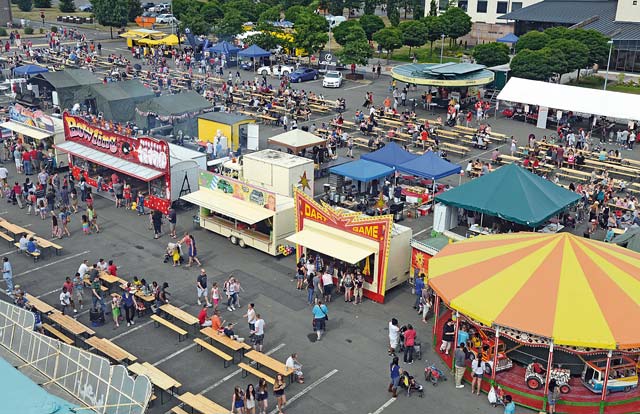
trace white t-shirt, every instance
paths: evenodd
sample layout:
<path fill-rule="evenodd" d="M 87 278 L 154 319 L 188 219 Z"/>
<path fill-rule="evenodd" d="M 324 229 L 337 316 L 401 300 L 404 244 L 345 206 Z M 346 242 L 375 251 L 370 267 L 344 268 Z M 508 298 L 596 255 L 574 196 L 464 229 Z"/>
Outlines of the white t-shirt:
<path fill-rule="evenodd" d="M 70 303 L 70 296 L 69 292 L 61 292 L 60 295 L 60 303 L 64 306 L 69 305 Z"/>
<path fill-rule="evenodd" d="M 6 179 L 8 176 L 8 172 L 7 168 L 3 167 L 0 167 L 0 179 Z"/>
<path fill-rule="evenodd" d="M 84 278 L 89 269 L 89 267 L 87 264 L 83 263 L 82 263 L 78 269 L 78 273 L 80 274 L 80 277 Z"/>
<path fill-rule="evenodd" d="M 322 282 L 323 286 L 333 285 L 333 279 L 332 275 L 328 273 L 324 273 L 322 276 Z"/>
<path fill-rule="evenodd" d="M 98 262 L 97 264 L 97 268 L 102 271 L 107 271 L 108 265 L 109 264 L 105 261 L 101 262 Z"/>
<path fill-rule="evenodd" d="M 257 319 L 254 326 L 255 328 L 255 335 L 264 335 L 264 327 L 265 323 L 263 319 Z"/>
<path fill-rule="evenodd" d="M 474 373 L 479 375 L 484 374 L 485 366 L 486 363 L 483 361 L 481 361 L 477 358 L 473 360 L 472 365 L 472 369 Z"/>
<path fill-rule="evenodd" d="M 392 322 L 389 322 L 389 338 L 391 343 L 397 343 L 399 338 L 399 332 L 400 330 L 398 326 L 392 324 Z"/>
<path fill-rule="evenodd" d="M 247 313 L 247 317 L 248 323 L 254 323 L 256 320 L 256 314 L 255 309 L 251 308 L 252 309 L 248 309 Z"/>

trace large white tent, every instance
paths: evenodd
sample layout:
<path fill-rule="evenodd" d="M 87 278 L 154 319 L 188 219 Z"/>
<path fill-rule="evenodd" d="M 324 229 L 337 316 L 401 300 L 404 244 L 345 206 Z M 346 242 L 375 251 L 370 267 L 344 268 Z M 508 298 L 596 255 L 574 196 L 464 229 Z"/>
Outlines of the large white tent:
<path fill-rule="evenodd" d="M 631 94 L 578 87 L 519 78 L 510 79 L 498 96 L 498 100 L 534 105 L 566 111 L 571 111 L 628 120 L 635 120 L 640 118 L 640 95 Z"/>

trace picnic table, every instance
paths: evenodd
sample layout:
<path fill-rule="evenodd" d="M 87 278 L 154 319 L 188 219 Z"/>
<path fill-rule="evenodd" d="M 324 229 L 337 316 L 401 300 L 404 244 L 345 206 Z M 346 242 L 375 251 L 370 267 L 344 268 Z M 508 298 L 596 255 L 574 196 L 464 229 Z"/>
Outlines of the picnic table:
<path fill-rule="evenodd" d="M 161 404 L 163 404 L 163 392 L 166 392 L 172 395 L 183 385 L 165 373 L 147 362 L 142 363 L 135 363 L 127 367 L 129 371 L 137 375 L 143 375 L 147 376 L 153 385 L 161 390 Z"/>
<path fill-rule="evenodd" d="M 105 338 L 101 338 L 94 336 L 85 340 L 85 343 L 99 351 L 101 353 L 107 356 L 113 360 L 118 363 L 122 363 L 124 361 L 128 361 L 135 362 L 137 358 L 125 350 L 121 348 L 109 340 Z"/>
<path fill-rule="evenodd" d="M 4 219 L 0 219 L 0 226 L 14 235 L 26 233 L 29 236 L 33 235 L 36 233 L 34 232 L 26 229 L 20 226 L 13 224 L 9 222 Z"/>
<path fill-rule="evenodd" d="M 245 350 L 252 350 L 251 346 L 243 342 L 240 342 L 230 338 L 220 332 L 214 331 L 210 326 L 201 330 L 200 332 L 211 340 L 219 343 L 234 351 L 234 362 L 236 353 L 240 354 L 240 359 L 241 359 Z"/>
<path fill-rule="evenodd" d="M 246 357 L 256 362 L 258 369 L 261 365 L 266 367 L 285 377 L 290 377 L 291 381 L 294 373 L 294 369 L 287 368 L 285 364 L 261 352 L 254 350 L 245 353 L 245 357 Z"/>
<path fill-rule="evenodd" d="M 31 295 L 32 294 L 25 293 L 25 297 L 28 303 L 30 304 L 41 313 L 46 314 L 58 312 L 55 308 L 41 300 Z"/>
<path fill-rule="evenodd" d="M 201 395 L 197 395 L 187 392 L 182 394 L 177 396 L 177 397 L 181 402 L 195 410 L 203 414 L 225 414 L 230 413 L 230 411 L 216 403 Z"/>
<path fill-rule="evenodd" d="M 199 324 L 198 318 L 179 308 L 171 304 L 168 303 L 160 306 L 160 310 L 164 311 L 164 312 L 173 317 L 180 320 L 190 326 L 195 326 L 196 328 Z"/>
<path fill-rule="evenodd" d="M 76 341 L 79 336 L 91 336 L 95 334 L 93 330 L 77 321 L 77 320 L 69 316 L 56 312 L 54 312 L 50 314 L 49 313 L 48 318 L 55 323 L 65 330 L 74 335 Z"/>

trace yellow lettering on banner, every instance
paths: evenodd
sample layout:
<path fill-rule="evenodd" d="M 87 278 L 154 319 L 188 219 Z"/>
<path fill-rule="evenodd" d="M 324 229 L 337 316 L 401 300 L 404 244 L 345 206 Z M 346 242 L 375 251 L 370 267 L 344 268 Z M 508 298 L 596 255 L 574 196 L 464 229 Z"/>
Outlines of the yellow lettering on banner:
<path fill-rule="evenodd" d="M 318 211 L 307 204 L 305 204 L 304 209 L 304 215 L 309 218 L 318 220 L 319 221 L 325 222 L 327 221 L 326 217 L 325 217 L 318 212 Z"/>
<path fill-rule="evenodd" d="M 353 227 L 353 231 L 374 239 L 378 239 L 379 237 L 379 232 L 377 224 L 376 226 L 357 226 Z"/>

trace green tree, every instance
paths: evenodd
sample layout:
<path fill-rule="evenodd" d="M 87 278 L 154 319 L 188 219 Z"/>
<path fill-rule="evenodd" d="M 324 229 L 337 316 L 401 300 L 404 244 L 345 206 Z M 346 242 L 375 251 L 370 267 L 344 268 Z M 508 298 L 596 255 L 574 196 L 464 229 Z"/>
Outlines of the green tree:
<path fill-rule="evenodd" d="M 312 54 L 319 52 L 329 40 L 328 33 L 329 24 L 323 16 L 310 12 L 306 12 L 299 15 L 295 22 L 295 27 L 294 42 L 296 46 L 305 50 L 309 55 L 309 63 Z"/>
<path fill-rule="evenodd" d="M 344 8 L 345 4 L 345 0 L 328 0 L 328 10 L 330 14 L 335 15 L 343 15 Z"/>
<path fill-rule="evenodd" d="M 567 39 L 572 38 L 574 31 L 566 27 L 560 26 L 550 28 L 546 29 L 543 33 L 547 35 L 550 40 L 563 39 Z"/>
<path fill-rule="evenodd" d="M 27 12 L 31 11 L 33 7 L 33 5 L 32 0 L 18 0 L 17 4 L 20 11 Z"/>
<path fill-rule="evenodd" d="M 187 13 L 187 11 L 192 12 L 199 13 L 201 7 L 205 4 L 197 1 L 195 3 L 191 0 L 172 0 L 172 13 L 178 20 L 182 20 Z"/>
<path fill-rule="evenodd" d="M 424 1 L 425 0 L 412 0 L 412 15 L 414 20 L 418 20 L 423 18 L 425 14 Z"/>
<path fill-rule="evenodd" d="M 310 5 L 312 1 L 308 0 L 283 0 L 282 3 L 282 7 L 285 11 L 286 10 L 294 6 L 301 6 L 306 7 Z"/>
<path fill-rule="evenodd" d="M 342 49 L 337 53 L 341 62 L 345 64 L 367 65 L 368 61 L 372 56 L 373 52 L 366 38 L 354 34 L 348 37 Z"/>
<path fill-rule="evenodd" d="M 387 0 L 387 11 L 386 9 L 387 16 L 392 26 L 397 26 L 400 22 L 400 17 L 398 0 Z"/>
<path fill-rule="evenodd" d="M 211 0 L 203 5 L 202 6 L 200 12 L 205 22 L 216 22 L 224 17 L 224 13 L 220 5 L 217 1 L 211 1 Z"/>
<path fill-rule="evenodd" d="M 189 28 L 194 35 L 208 35 L 211 29 L 211 25 L 205 19 L 202 13 L 199 12 L 199 6 L 194 5 L 194 6 L 184 11 L 180 20 L 179 28 L 183 33 L 186 28 Z"/>
<path fill-rule="evenodd" d="M 509 61 L 509 47 L 503 43 L 491 42 L 493 43 L 480 44 L 475 46 L 472 52 L 472 54 L 477 63 L 491 67 L 508 63 Z"/>
<path fill-rule="evenodd" d="M 298 16 L 302 13 L 308 13 L 309 9 L 304 6 L 295 5 L 285 10 L 285 19 L 291 22 L 295 22 L 296 21 Z"/>
<path fill-rule="evenodd" d="M 59 3 L 59 10 L 62 12 L 66 13 L 70 13 L 75 12 L 76 8 L 75 4 L 73 0 L 60 0 Z"/>
<path fill-rule="evenodd" d="M 249 21 L 256 22 L 262 12 L 266 10 L 263 5 L 259 11 L 259 3 L 255 3 L 250 0 L 229 0 L 221 5 L 225 15 L 225 20 L 227 14 L 231 12 L 238 12 L 244 19 L 243 23 Z M 234 34 L 241 33 L 239 32 Z"/>
<path fill-rule="evenodd" d="M 515 45 L 516 52 L 526 49 L 533 50 L 539 50 L 545 47 L 549 43 L 550 39 L 548 35 L 542 32 L 536 31 L 531 31 L 524 34 L 520 37 Z"/>
<path fill-rule="evenodd" d="M 351 16 L 352 11 L 356 11 L 360 10 L 363 6 L 363 0 L 344 0 L 344 7 L 348 9 L 348 16 Z"/>
<path fill-rule="evenodd" d="M 39 8 L 51 8 L 52 6 L 51 0 L 34 0 L 34 7 Z"/>
<path fill-rule="evenodd" d="M 429 10 L 429 14 L 427 15 L 435 17 L 438 15 L 438 6 L 436 2 L 436 0 L 431 0 L 430 3 Z"/>
<path fill-rule="evenodd" d="M 403 44 L 410 47 L 410 54 L 413 47 L 419 47 L 424 45 L 427 41 L 427 31 L 423 22 L 418 20 L 413 20 L 402 22 L 398 27 L 402 33 L 403 39 Z"/>
<path fill-rule="evenodd" d="M 258 23 L 265 22 L 265 23 L 279 21 L 281 17 L 281 13 L 282 9 L 281 6 L 277 5 L 273 6 L 261 13 L 258 19 Z"/>
<path fill-rule="evenodd" d="M 573 40 L 562 38 L 558 38 L 551 41 L 548 45 L 549 48 L 560 51 L 564 54 L 567 66 L 563 72 L 567 73 L 578 69 L 578 79 L 580 74 L 580 70 L 586 67 L 589 62 L 589 51 L 588 47 L 578 40 Z"/>
<path fill-rule="evenodd" d="M 548 48 L 544 48 L 539 50 L 535 50 L 525 49 L 518 53 L 511 61 L 510 66 L 512 75 L 518 77 L 535 80 L 546 81 L 555 74 L 559 73 L 566 65 L 566 61 L 563 54 L 555 50 Z"/>
<path fill-rule="evenodd" d="M 471 32 L 472 24 L 470 16 L 459 7 L 449 7 L 440 17 L 444 23 L 445 33 L 448 37 L 454 41 L 460 37 L 461 37 Z"/>
<path fill-rule="evenodd" d="M 266 50 L 271 50 L 276 49 L 279 45 L 286 49 L 290 49 L 292 45 L 288 41 L 283 38 L 280 38 L 275 35 L 273 31 L 264 31 L 260 33 L 249 37 L 248 37 L 245 42 L 250 45 L 255 44 L 262 48 Z"/>
<path fill-rule="evenodd" d="M 90 0 L 93 7 L 93 13 L 99 24 L 110 28 L 110 35 L 113 39 L 113 27 L 119 28 L 127 25 L 129 10 L 129 4 L 128 0 Z M 62 1 L 59 6 L 62 7 Z"/>
<path fill-rule="evenodd" d="M 446 30 L 443 19 L 439 16 L 433 16 L 429 15 L 423 19 L 424 26 L 426 31 L 426 35 L 427 39 L 430 43 L 430 54 L 433 54 L 433 46 L 434 42 L 440 39 Z"/>
<path fill-rule="evenodd" d="M 128 21 L 133 22 L 135 21 L 136 17 L 140 16 L 143 12 L 142 6 L 141 5 L 140 0 L 128 0 L 129 7 L 128 14 Z"/>
<path fill-rule="evenodd" d="M 339 44 L 343 46 L 346 44 L 347 38 L 353 31 L 357 31 L 362 34 L 365 39 L 367 34 L 364 31 L 358 20 L 348 20 L 333 28 L 332 32 L 335 40 Z"/>
<path fill-rule="evenodd" d="M 401 47 L 403 43 L 402 33 L 398 28 L 394 27 L 386 27 L 376 32 L 373 36 L 373 40 L 378 43 L 381 48 L 387 51 L 387 61 L 388 61 L 393 50 L 395 50 Z"/>
<path fill-rule="evenodd" d="M 243 32 L 243 25 L 246 21 L 246 18 L 242 15 L 240 11 L 233 9 L 226 11 L 223 19 L 221 19 L 216 29 L 216 33 L 220 37 L 226 38 L 230 38 Z"/>
<path fill-rule="evenodd" d="M 359 20 L 360 25 L 365 32 L 368 40 L 372 40 L 373 34 L 379 30 L 385 27 L 384 21 L 377 15 L 373 15 L 365 14 Z"/>
<path fill-rule="evenodd" d="M 610 40 L 601 33 L 595 30 L 576 29 L 574 35 L 574 39 L 583 43 L 589 50 L 588 64 L 597 64 L 601 67 L 607 64 L 609 47 L 608 41 Z"/>
<path fill-rule="evenodd" d="M 376 0 L 364 0 L 364 7 L 363 9 L 364 15 L 375 15 L 375 12 L 378 5 L 378 1 Z"/>

